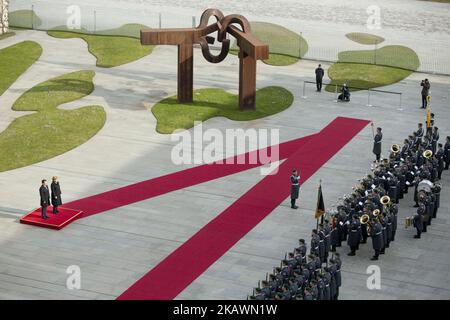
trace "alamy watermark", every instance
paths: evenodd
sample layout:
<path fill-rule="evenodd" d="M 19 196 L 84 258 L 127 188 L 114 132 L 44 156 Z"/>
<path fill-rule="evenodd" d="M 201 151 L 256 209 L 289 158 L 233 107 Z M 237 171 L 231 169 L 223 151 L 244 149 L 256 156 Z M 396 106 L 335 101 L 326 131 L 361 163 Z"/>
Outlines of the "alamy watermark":
<path fill-rule="evenodd" d="M 70 276 L 67 277 L 66 284 L 66 288 L 70 290 L 80 290 L 81 288 L 81 270 L 79 266 L 75 265 L 71 265 L 66 269 L 66 273 Z"/>
<path fill-rule="evenodd" d="M 194 129 L 190 131 L 177 131 L 171 135 L 171 141 L 178 142 L 172 150 L 171 155 L 172 162 L 177 165 L 186 164 L 246 164 L 255 165 L 259 164 L 263 165 L 260 169 L 261 175 L 272 175 L 278 173 L 279 157 L 279 129 L 226 129 L 224 134 L 221 130 L 212 128 L 203 131 L 202 122 L 195 122 Z M 255 151 L 249 152 L 250 148 L 255 148 Z"/>
<path fill-rule="evenodd" d="M 371 290 L 381 290 L 381 270 L 379 266 L 375 265 L 369 265 L 365 273 L 369 275 L 367 279 L 366 284 L 368 289 Z"/>

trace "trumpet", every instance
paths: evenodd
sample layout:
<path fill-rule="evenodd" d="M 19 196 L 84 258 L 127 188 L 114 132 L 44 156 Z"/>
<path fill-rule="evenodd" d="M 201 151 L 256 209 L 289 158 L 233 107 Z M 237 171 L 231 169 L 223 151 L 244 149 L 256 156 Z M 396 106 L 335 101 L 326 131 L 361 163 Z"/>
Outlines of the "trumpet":
<path fill-rule="evenodd" d="M 424 151 L 422 155 L 423 155 L 424 158 L 429 159 L 433 156 L 433 152 L 431 150 L 427 150 L 425 151 Z"/>
<path fill-rule="evenodd" d="M 399 151 L 400 153 L 400 146 L 397 144 L 393 144 L 391 147 L 391 151 L 392 153 L 397 154 Z"/>

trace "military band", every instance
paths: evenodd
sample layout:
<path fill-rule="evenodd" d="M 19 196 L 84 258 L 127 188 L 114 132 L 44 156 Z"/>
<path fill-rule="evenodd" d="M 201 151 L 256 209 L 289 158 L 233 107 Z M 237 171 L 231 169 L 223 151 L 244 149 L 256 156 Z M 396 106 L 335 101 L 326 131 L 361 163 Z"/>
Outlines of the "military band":
<path fill-rule="evenodd" d="M 413 237 L 419 240 L 437 215 L 440 203 L 441 186 L 439 182 L 443 170 L 449 170 L 450 137 L 446 137 L 446 144 L 439 143 L 439 130 L 435 127 L 425 135 L 421 123 L 417 130 L 404 140 L 403 145 L 392 145 L 388 159 L 381 160 L 381 143 L 382 137 L 381 128 L 377 128 L 377 133 L 374 137 L 374 154 L 378 157 L 372 166 L 372 173 L 359 180 L 359 184 L 354 187 L 352 193 L 343 197 L 341 202 L 332 212 L 328 212 L 317 228 L 312 230 L 309 253 L 304 239 L 299 239 L 299 246 L 282 261 L 280 266 L 258 287 L 250 298 L 260 300 L 274 299 L 317 300 L 338 300 L 341 283 L 341 269 L 342 263 L 337 248 L 342 246 L 342 242 L 346 242 L 350 249 L 347 256 L 355 256 L 360 247 L 371 237 L 373 253 L 371 260 L 378 260 L 381 255 L 385 254 L 395 240 L 398 224 L 398 203 L 410 189 L 414 189 L 414 199 L 417 210 L 415 214 L 406 218 L 405 226 L 413 225 L 418 233 Z M 297 173 L 294 169 L 291 179 L 291 199 L 298 199 L 298 182 Z"/>

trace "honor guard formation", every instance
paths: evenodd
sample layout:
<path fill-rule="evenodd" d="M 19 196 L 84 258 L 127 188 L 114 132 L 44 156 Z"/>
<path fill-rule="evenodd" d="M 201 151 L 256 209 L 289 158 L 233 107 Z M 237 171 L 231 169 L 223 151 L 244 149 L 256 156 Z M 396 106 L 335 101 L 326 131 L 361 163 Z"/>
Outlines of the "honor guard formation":
<path fill-rule="evenodd" d="M 312 230 L 309 252 L 304 239 L 299 239 L 299 247 L 287 254 L 279 267 L 274 268 L 273 273 L 266 275 L 266 279 L 258 284 L 249 299 L 262 300 L 337 300 L 341 283 L 341 259 L 335 248 L 342 246 L 342 242 L 346 240 L 350 250 L 347 256 L 355 256 L 361 244 L 365 244 L 370 236 L 374 253 L 370 260 L 378 260 L 380 255 L 386 254 L 386 250 L 394 242 L 398 224 L 398 203 L 410 189 L 414 192 L 415 207 L 418 211 L 405 219 L 405 228 L 414 226 L 418 233 L 413 237 L 418 240 L 437 215 L 439 209 L 441 186 L 439 182 L 443 171 L 449 169 L 450 159 L 450 136 L 446 137 L 445 144 L 439 143 L 439 129 L 431 126 L 434 122 L 434 116 L 429 109 L 427 115 L 427 131 L 425 132 L 420 122 L 417 129 L 404 141 L 403 146 L 395 144 L 391 146 L 389 158 L 381 159 L 382 129 L 378 127 L 374 139 L 373 153 L 377 157 L 371 167 L 372 173 L 359 180 L 352 193 L 343 197 L 335 209 L 328 211 L 317 229 Z M 298 197 L 299 184 L 297 173 L 294 169 L 291 179 L 291 207 L 296 209 L 295 201 Z"/>

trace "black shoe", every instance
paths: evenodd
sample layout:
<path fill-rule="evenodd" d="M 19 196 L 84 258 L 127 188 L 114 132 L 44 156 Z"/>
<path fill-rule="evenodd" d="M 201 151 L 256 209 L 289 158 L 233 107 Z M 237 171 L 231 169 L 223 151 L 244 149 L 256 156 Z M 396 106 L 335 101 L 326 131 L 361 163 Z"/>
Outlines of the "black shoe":
<path fill-rule="evenodd" d="M 356 254 L 352 252 L 348 253 L 348 256 L 355 256 Z"/>
<path fill-rule="evenodd" d="M 49 218 L 46 216 L 41 218 L 45 220 Z"/>
<path fill-rule="evenodd" d="M 416 235 L 414 235 L 415 240 L 416 239 L 420 239 L 420 236 Z"/>
<path fill-rule="evenodd" d="M 417 204 L 412 207 L 417 208 L 420 206 Z"/>
<path fill-rule="evenodd" d="M 294 205 L 296 206 L 291 206 L 292 209 L 298 209 L 298 206 Z"/>
<path fill-rule="evenodd" d="M 366 241 L 362 241 L 361 244 L 366 244 L 368 242 Z"/>
<path fill-rule="evenodd" d="M 387 245 L 386 244 L 386 248 L 389 248 L 391 246 Z"/>
<path fill-rule="evenodd" d="M 380 251 L 380 254 L 385 254 L 385 251 L 383 250 L 384 251 Z"/>
<path fill-rule="evenodd" d="M 378 260 L 378 257 L 375 257 L 375 256 L 370 259 L 370 260 L 374 261 Z"/>

